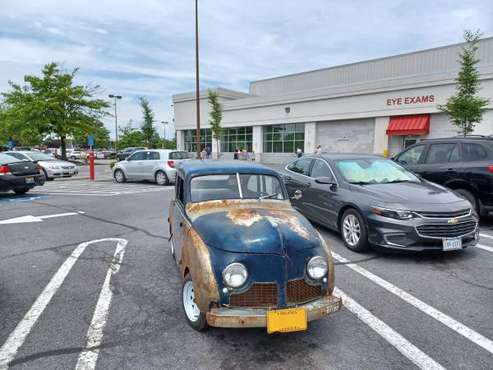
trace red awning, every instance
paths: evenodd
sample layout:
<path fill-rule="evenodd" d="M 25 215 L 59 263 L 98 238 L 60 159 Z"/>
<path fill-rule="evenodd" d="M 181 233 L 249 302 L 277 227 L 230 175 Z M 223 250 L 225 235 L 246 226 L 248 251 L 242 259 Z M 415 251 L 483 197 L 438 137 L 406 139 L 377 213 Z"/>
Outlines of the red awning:
<path fill-rule="evenodd" d="M 414 115 L 400 116 L 391 117 L 388 128 L 386 132 L 388 136 L 405 135 L 426 135 L 429 133 L 430 115 L 428 114 L 422 114 L 418 115 Z"/>

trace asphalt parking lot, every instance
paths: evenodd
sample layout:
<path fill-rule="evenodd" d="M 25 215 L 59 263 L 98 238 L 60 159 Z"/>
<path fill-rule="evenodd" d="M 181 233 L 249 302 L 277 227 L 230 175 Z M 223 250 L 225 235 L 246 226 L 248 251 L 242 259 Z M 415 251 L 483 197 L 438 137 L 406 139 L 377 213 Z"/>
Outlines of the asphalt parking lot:
<path fill-rule="evenodd" d="M 323 320 L 311 323 L 307 332 L 269 336 L 263 329 L 212 329 L 204 333 L 195 332 L 186 323 L 180 304 L 181 280 L 168 249 L 167 207 L 174 194 L 172 187 L 161 187 L 151 184 L 117 184 L 112 182 L 107 172 L 101 167 L 98 181 L 94 183 L 84 180 L 54 181 L 21 197 L 0 194 L 0 368 L 27 369 L 104 369 L 219 368 L 223 369 L 294 368 L 394 369 L 409 368 L 488 369 L 493 363 L 493 221 L 482 220 L 480 245 L 463 251 L 432 255 L 368 253 L 356 254 L 346 249 L 335 233 L 318 227 L 334 250 L 337 293 L 343 296 L 344 310 Z"/>

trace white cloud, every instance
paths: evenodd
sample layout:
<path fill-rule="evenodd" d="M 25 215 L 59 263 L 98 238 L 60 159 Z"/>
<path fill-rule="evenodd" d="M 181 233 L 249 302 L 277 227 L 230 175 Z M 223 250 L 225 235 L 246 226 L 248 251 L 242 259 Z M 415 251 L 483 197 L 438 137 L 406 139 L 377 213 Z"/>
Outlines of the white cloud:
<path fill-rule="evenodd" d="M 487 37 L 493 35 L 493 4 L 491 0 L 385 1 L 354 0 L 350 1 L 316 0 L 301 2 L 297 0 L 241 1 L 219 0 L 200 0 L 201 77 L 203 87 L 219 84 L 227 88 L 247 90 L 249 80 L 269 77 L 459 42 L 465 28 L 481 28 Z M 194 34 L 193 1 L 173 0 L 125 0 L 86 1 L 74 0 L 23 0 L 2 0 L 0 19 L 0 91 L 7 89 L 7 80 L 21 82 L 24 74 L 38 73 L 42 65 L 54 60 L 64 63 L 66 68 L 81 67 L 79 81 L 102 86 L 101 97 L 114 92 L 125 97 L 120 104 L 120 122 L 125 123 L 130 119 L 140 123 L 140 111 L 136 97 L 144 95 L 149 97 L 159 120 L 171 121 L 171 94 L 194 89 Z M 112 119 L 108 119 L 108 127 L 113 128 Z"/>

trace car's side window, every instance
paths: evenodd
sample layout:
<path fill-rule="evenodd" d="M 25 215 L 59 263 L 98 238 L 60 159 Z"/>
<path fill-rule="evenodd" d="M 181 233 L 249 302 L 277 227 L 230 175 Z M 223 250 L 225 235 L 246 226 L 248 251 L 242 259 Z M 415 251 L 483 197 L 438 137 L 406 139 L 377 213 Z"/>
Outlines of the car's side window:
<path fill-rule="evenodd" d="M 312 160 L 308 158 L 304 158 L 296 161 L 290 164 L 287 168 L 288 170 L 307 176 L 309 176 L 309 172 L 310 166 Z"/>
<path fill-rule="evenodd" d="M 18 153 L 10 153 L 7 155 L 9 155 L 20 160 L 28 160 L 28 158 L 22 154 Z"/>
<path fill-rule="evenodd" d="M 326 162 L 325 162 L 321 160 L 315 160 L 315 161 L 312 167 L 311 173 L 310 177 L 311 176 L 312 178 L 327 177 L 332 179 L 333 177 L 331 172 Z"/>
<path fill-rule="evenodd" d="M 147 152 L 147 160 L 158 160 L 160 159 L 160 155 L 159 152 L 151 151 L 152 152 Z"/>
<path fill-rule="evenodd" d="M 143 160 L 146 158 L 146 152 L 139 152 L 132 154 L 128 159 L 128 161 L 132 161 Z"/>
<path fill-rule="evenodd" d="M 184 205 L 184 198 L 183 183 L 183 179 L 179 176 L 178 175 L 176 179 L 175 194 L 176 200 L 183 205 Z"/>
<path fill-rule="evenodd" d="M 413 147 L 403 153 L 397 158 L 397 162 L 401 163 L 405 165 L 414 165 L 418 164 L 424 151 L 425 147 L 425 145 L 420 145 Z"/>
<path fill-rule="evenodd" d="M 431 144 L 426 159 L 426 164 L 445 163 L 450 162 L 451 156 L 456 146 L 456 143 L 438 143 L 436 144 Z"/>
<path fill-rule="evenodd" d="M 486 150 L 482 145 L 473 143 L 462 143 L 464 161 L 470 162 L 471 161 L 476 161 L 487 160 L 488 158 L 488 154 Z"/>

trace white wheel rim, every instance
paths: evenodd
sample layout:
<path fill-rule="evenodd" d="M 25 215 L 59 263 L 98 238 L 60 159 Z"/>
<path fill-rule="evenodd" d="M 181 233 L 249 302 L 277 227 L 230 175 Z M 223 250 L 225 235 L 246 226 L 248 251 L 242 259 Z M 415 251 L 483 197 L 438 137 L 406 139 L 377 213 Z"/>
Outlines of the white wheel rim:
<path fill-rule="evenodd" d="M 353 247 L 358 244 L 361 236 L 361 227 L 359 221 L 356 216 L 350 214 L 343 220 L 343 236 L 346 243 Z"/>
<path fill-rule="evenodd" d="M 166 181 L 166 179 L 164 173 L 160 172 L 156 175 L 156 177 L 157 183 L 161 185 L 165 183 Z"/>
<path fill-rule="evenodd" d="M 200 315 L 200 311 L 198 307 L 195 302 L 194 290 L 193 286 L 192 281 L 187 281 L 184 286 L 183 291 L 183 303 L 186 315 L 190 321 L 194 322 L 198 320 Z"/>
<path fill-rule="evenodd" d="M 119 182 L 123 181 L 123 173 L 120 171 L 116 171 L 115 176 L 115 177 L 118 183 Z"/>

